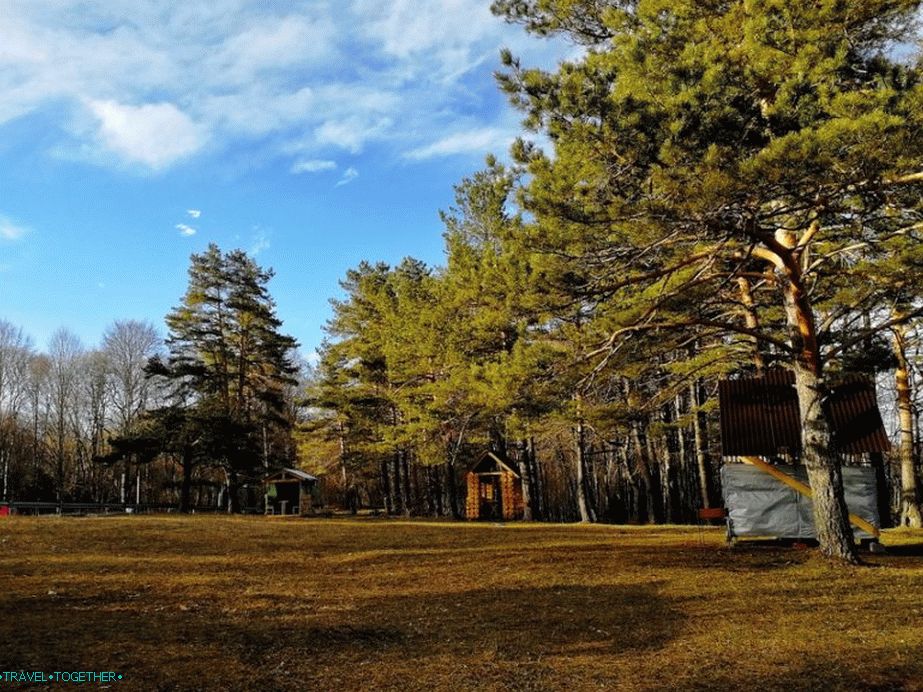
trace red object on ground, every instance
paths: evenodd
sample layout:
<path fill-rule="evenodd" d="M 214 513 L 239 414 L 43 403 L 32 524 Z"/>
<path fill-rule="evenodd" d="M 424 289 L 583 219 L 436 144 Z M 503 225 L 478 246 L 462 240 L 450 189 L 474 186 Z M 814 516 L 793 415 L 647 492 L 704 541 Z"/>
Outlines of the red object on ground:
<path fill-rule="evenodd" d="M 6 505 L 2 505 L 4 506 L 0 506 L 0 516 L 9 516 L 10 514 L 10 507 Z"/>
<path fill-rule="evenodd" d="M 707 520 L 722 519 L 727 516 L 727 512 L 726 508 L 703 508 L 698 511 L 698 519 Z"/>

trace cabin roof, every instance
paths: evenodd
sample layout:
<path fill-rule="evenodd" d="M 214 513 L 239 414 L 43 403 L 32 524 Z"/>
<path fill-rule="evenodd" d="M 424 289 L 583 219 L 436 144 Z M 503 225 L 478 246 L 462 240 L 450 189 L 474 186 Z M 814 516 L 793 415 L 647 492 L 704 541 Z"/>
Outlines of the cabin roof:
<path fill-rule="evenodd" d="M 484 473 L 495 473 L 499 471 L 505 471 L 511 473 L 518 478 L 520 475 L 514 464 L 492 451 L 488 450 L 483 453 L 474 464 L 470 467 L 469 472 L 477 474 Z"/>
<path fill-rule="evenodd" d="M 316 482 L 317 478 L 299 469 L 283 468 L 263 477 L 262 481 L 264 484 L 286 479 L 287 478 L 292 478 L 300 480 L 304 482 Z"/>
<path fill-rule="evenodd" d="M 719 381 L 719 401 L 722 456 L 797 454 L 801 449 L 801 428 L 797 394 L 794 385 L 794 375 L 790 370 L 776 369 L 768 371 L 764 377 L 751 377 Z M 873 383 L 866 378 L 854 376 L 833 387 L 824 407 L 831 421 L 835 444 L 841 453 L 852 454 L 887 451 L 891 446 L 883 426 Z"/>

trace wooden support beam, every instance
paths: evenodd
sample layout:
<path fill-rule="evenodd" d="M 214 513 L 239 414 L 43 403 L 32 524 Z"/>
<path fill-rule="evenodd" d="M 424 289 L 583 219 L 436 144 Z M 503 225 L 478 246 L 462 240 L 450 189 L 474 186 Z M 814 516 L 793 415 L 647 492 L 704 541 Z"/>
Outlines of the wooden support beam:
<path fill-rule="evenodd" d="M 813 498 L 813 492 L 809 486 L 801 482 L 768 463 L 757 457 L 748 456 L 741 457 L 744 462 L 754 466 L 805 496 L 809 498 Z M 849 520 L 851 524 L 872 535 L 877 538 L 880 537 L 880 530 L 865 519 L 853 514 L 849 514 Z"/>

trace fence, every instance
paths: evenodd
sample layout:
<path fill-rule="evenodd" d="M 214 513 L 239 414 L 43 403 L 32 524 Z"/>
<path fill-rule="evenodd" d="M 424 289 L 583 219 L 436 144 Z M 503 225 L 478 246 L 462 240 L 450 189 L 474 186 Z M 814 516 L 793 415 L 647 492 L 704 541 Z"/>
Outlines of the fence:
<path fill-rule="evenodd" d="M 54 514 L 58 515 L 125 514 L 170 513 L 178 511 L 178 506 L 166 504 L 79 503 L 67 502 L 62 503 L 52 502 L 38 502 L 13 501 L 0 504 L 0 509 L 7 507 L 9 514 L 32 515 Z M 209 507 L 194 507 L 190 510 L 197 513 L 222 513 L 227 510 Z"/>

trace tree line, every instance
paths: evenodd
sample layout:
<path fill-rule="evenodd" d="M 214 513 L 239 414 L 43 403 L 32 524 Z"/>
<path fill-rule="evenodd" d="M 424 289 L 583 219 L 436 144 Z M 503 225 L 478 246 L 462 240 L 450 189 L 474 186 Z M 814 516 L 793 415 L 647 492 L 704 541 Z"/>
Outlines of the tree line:
<path fill-rule="evenodd" d="M 177 506 L 185 512 L 196 507 L 236 511 L 259 502 L 258 478 L 268 469 L 296 463 L 294 428 L 299 412 L 301 366 L 294 338 L 283 334 L 267 284 L 273 275 L 240 250 L 223 252 L 213 244 L 206 251 L 192 256 L 187 290 L 179 305 L 166 316 L 167 338 L 162 340 L 153 324 L 135 320 L 116 321 L 105 331 L 99 348 L 86 348 L 72 332 L 61 328 L 51 336 L 46 353 L 39 353 L 23 330 L 0 319 L 0 500 Z"/>
<path fill-rule="evenodd" d="M 391 513 L 459 513 L 455 476 L 481 449 L 492 448 L 518 463 L 527 485 L 531 515 L 555 519 L 681 521 L 717 500 L 715 380 L 781 366 L 794 372 L 803 432 L 801 457 L 814 492 L 815 521 L 823 553 L 848 561 L 856 559 L 846 515 L 839 456 L 823 403 L 837 379 L 858 372 L 887 383 L 899 415 L 899 466 L 893 476 L 900 522 L 919 526 L 914 378 L 920 297 L 923 90 L 919 57 L 901 57 L 914 40 L 915 0 L 794 4 L 776 0 L 719 2 L 644 0 L 495 0 L 493 12 L 537 36 L 560 36 L 582 47 L 579 57 L 550 70 L 529 68 L 505 50 L 497 82 L 546 146 L 519 139 L 507 167 L 490 158 L 486 169 L 457 185 L 457 207 L 444 214 L 447 266 L 432 269 L 410 258 L 395 267 L 365 262 L 347 274 L 330 324 L 311 398 L 318 411 L 309 434 L 338 459 L 347 502 L 382 502 Z"/>
<path fill-rule="evenodd" d="M 86 348 L 75 334 L 63 328 L 53 333 L 43 354 L 37 351 L 31 338 L 8 321 L 0 320 L 0 498 L 54 501 L 127 501 L 142 481 L 137 469 L 105 469 L 93 460 L 105 450 L 108 434 L 128 430 L 158 396 L 142 372 L 147 360 L 157 352 L 160 340 L 153 325 L 135 320 L 115 321 L 106 331 L 98 348 Z"/>

